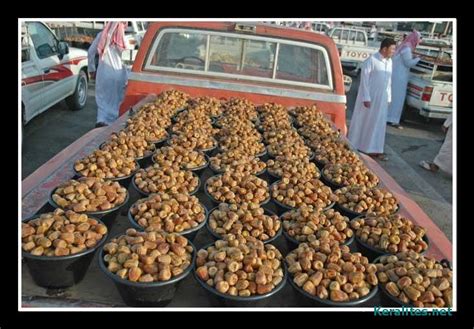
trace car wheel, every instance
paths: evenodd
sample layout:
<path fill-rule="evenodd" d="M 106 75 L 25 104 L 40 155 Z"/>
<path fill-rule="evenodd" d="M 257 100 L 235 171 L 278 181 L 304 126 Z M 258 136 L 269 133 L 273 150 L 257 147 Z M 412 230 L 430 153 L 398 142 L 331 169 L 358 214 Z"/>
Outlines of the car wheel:
<path fill-rule="evenodd" d="M 66 102 L 69 108 L 74 111 L 83 109 L 85 106 L 87 101 L 88 83 L 87 75 L 85 71 L 81 70 L 79 73 L 79 75 L 74 94 L 66 98 Z"/>

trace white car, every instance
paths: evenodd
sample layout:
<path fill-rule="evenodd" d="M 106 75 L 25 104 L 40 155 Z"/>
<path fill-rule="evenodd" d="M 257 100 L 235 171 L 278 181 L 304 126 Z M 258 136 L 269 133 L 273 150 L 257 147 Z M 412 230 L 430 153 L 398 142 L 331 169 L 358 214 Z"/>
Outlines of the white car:
<path fill-rule="evenodd" d="M 22 24 L 21 47 L 22 88 L 21 92 L 23 125 L 33 118 L 64 99 L 71 110 L 80 110 L 86 106 L 88 86 L 87 63 L 87 51 L 70 47 L 67 43 L 59 41 L 53 32 L 43 22 L 26 22 Z"/>

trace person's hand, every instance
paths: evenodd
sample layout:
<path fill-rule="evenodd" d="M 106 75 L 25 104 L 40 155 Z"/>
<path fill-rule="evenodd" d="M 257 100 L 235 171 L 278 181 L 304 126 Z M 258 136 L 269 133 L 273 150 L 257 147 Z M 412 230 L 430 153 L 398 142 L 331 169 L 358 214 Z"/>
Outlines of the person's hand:
<path fill-rule="evenodd" d="M 365 107 L 369 109 L 371 105 L 371 102 L 369 101 L 364 101 L 363 104 Z"/>
<path fill-rule="evenodd" d="M 89 79 L 91 80 L 95 80 L 96 78 L 96 71 L 92 72 L 89 72 Z"/>

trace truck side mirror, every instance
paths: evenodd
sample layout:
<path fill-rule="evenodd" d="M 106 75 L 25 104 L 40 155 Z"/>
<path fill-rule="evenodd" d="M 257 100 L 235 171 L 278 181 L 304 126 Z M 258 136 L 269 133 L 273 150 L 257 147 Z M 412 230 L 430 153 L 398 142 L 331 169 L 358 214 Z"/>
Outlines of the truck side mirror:
<path fill-rule="evenodd" d="M 61 61 L 65 55 L 69 53 L 69 47 L 67 42 L 61 41 L 58 44 L 58 56 Z"/>

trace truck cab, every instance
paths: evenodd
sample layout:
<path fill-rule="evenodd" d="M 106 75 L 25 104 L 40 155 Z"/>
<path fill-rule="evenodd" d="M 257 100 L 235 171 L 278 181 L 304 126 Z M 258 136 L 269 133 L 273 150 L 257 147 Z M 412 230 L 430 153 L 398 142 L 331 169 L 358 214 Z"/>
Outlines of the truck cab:
<path fill-rule="evenodd" d="M 147 22 L 141 21 L 129 21 L 128 24 L 127 28 L 125 30 L 125 38 L 127 49 L 131 49 L 136 50 L 138 49 L 140 45 L 147 28 L 148 24 Z"/>
<path fill-rule="evenodd" d="M 22 113 L 23 125 L 33 118 L 64 99 L 72 110 L 80 110 L 85 106 L 87 99 L 88 80 L 87 75 L 87 54 L 85 50 L 69 47 L 67 43 L 59 41 L 47 25 L 41 22 L 24 22 L 21 29 L 21 66 L 22 76 L 21 85 Z"/>
<path fill-rule="evenodd" d="M 375 41 L 369 41 L 366 30 L 362 28 L 354 27 L 345 27 L 339 26 L 330 30 L 328 34 L 335 42 L 339 51 L 342 67 L 347 71 L 355 75 L 359 74 L 362 63 L 374 53 L 378 51 L 378 47 L 379 43 Z"/>
<path fill-rule="evenodd" d="M 322 22 L 314 22 L 313 21 L 312 26 L 313 31 L 318 32 L 316 33 L 327 34 L 330 30 L 330 26 L 328 23 Z"/>
<path fill-rule="evenodd" d="M 157 22 L 150 24 L 131 70 L 124 100 L 119 111 L 121 115 L 148 94 L 156 94 L 171 88 L 181 90 L 192 96 L 233 97 L 244 97 L 258 104 L 274 102 L 287 106 L 302 106 L 315 104 L 332 119 L 336 126 L 345 134 L 347 130 L 345 120 L 346 98 L 342 70 L 336 46 L 329 37 L 310 31 L 293 29 L 265 24 L 245 24 L 221 22 Z"/>

